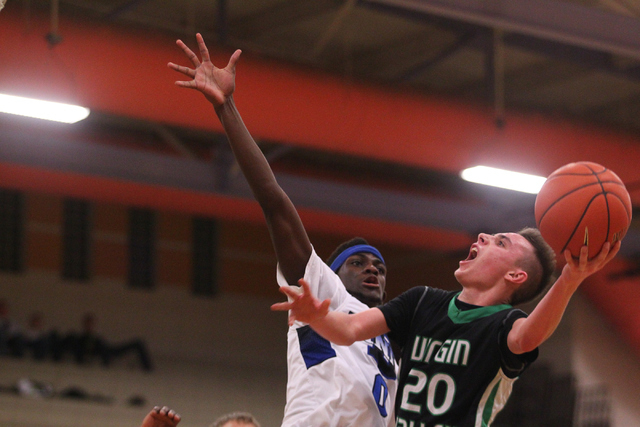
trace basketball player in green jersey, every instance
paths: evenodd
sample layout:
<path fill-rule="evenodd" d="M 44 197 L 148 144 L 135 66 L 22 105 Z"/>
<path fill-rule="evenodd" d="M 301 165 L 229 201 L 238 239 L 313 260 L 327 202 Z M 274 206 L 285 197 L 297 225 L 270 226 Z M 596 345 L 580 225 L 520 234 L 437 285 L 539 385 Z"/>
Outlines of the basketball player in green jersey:
<path fill-rule="evenodd" d="M 529 316 L 510 306 L 532 300 L 544 289 L 554 269 L 555 259 L 553 252 L 540 235 L 538 230 L 529 228 L 516 233 L 481 234 L 455 272 L 455 277 L 462 287 L 462 292 L 448 292 L 426 286 L 412 289 L 384 305 L 351 315 L 327 311 L 328 301 L 321 301 L 307 292 L 307 284 L 301 279 L 302 292 L 292 287 L 280 289 L 289 297 L 289 302 L 274 304 L 273 310 L 291 310 L 290 319 L 309 323 L 321 336 L 335 343 L 343 345 L 386 333 L 402 347 L 402 361 L 395 407 L 397 427 L 448 427 L 489 426 L 510 395 L 512 384 L 518 376 L 537 356 L 537 349 L 556 329 L 571 297 L 583 280 L 603 267 L 617 254 L 620 244 L 605 243 L 599 254 L 589 261 L 588 248 L 583 246 L 578 260 L 573 259 L 569 250 L 565 251 L 566 263 L 560 276 Z"/>

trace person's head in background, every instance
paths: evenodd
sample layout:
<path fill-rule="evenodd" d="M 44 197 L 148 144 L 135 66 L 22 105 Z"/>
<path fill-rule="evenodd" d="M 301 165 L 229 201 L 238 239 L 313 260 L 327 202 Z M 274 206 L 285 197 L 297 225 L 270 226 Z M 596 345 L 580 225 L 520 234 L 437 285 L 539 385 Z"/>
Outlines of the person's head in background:
<path fill-rule="evenodd" d="M 259 423 L 254 416 L 249 413 L 243 412 L 234 412 L 222 416 L 215 420 L 213 424 L 209 427 L 260 427 Z"/>

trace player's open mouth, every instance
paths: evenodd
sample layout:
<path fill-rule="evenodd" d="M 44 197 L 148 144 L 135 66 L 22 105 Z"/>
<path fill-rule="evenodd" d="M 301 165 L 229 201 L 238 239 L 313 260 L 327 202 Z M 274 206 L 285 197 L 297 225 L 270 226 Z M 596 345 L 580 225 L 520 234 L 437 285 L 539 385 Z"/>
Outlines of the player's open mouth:
<path fill-rule="evenodd" d="M 467 259 L 466 257 L 465 261 L 469 261 L 474 259 L 477 257 L 478 253 L 478 251 L 477 247 L 472 246 L 469 253 Z"/>
<path fill-rule="evenodd" d="M 364 285 L 370 287 L 379 287 L 379 282 L 377 277 L 375 276 L 368 276 L 363 282 Z"/>

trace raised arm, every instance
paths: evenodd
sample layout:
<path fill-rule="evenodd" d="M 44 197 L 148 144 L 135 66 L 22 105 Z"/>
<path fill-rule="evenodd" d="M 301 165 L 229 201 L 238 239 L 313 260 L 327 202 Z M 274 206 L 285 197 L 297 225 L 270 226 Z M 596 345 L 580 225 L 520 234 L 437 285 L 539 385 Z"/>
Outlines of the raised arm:
<path fill-rule="evenodd" d="M 336 311 L 329 311 L 330 300 L 321 301 L 314 297 L 310 291 L 309 285 L 303 278 L 298 281 L 300 287 L 281 287 L 280 291 L 289 297 L 289 301 L 273 304 L 271 308 L 275 311 L 285 311 L 290 310 L 289 319 L 290 324 L 297 320 L 308 324 L 317 332 L 326 339 L 338 345 L 350 345 L 357 341 L 369 339 L 390 332 L 384 316 L 379 309 L 373 308 L 354 314 L 348 314 Z"/>
<path fill-rule="evenodd" d="M 515 322 L 507 338 L 509 349 L 516 354 L 520 354 L 531 351 L 540 345 L 550 337 L 559 324 L 571 298 L 582 282 L 589 276 L 603 268 L 618 253 L 620 246 L 620 241 L 611 248 L 610 243 L 605 243 L 600 253 L 592 260 L 588 262 L 588 246 L 582 246 L 579 260 L 574 260 L 569 250 L 565 251 L 564 255 L 567 262 L 560 276 L 528 317 L 519 319 Z"/>
<path fill-rule="evenodd" d="M 177 86 L 199 90 L 212 104 L 219 119 L 222 124 L 236 159 L 254 194 L 264 213 L 281 270 L 289 283 L 294 283 L 304 275 L 305 267 L 311 254 L 311 245 L 303 225 L 293 204 L 277 182 L 268 162 L 245 126 L 234 102 L 236 65 L 242 52 L 238 49 L 231 57 L 226 67 L 222 69 L 215 67 L 210 60 L 209 52 L 201 35 L 196 35 L 199 47 L 201 59 L 180 40 L 176 41 L 195 68 L 184 67 L 173 63 L 168 64 L 169 68 L 179 72 L 193 80 L 187 81 L 176 81 Z"/>

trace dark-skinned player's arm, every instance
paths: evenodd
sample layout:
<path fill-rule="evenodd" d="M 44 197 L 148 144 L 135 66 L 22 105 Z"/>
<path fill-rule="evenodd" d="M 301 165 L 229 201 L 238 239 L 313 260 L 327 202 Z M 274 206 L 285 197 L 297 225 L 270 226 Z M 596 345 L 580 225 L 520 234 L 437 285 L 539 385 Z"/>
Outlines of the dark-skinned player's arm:
<path fill-rule="evenodd" d="M 312 247 L 305 229 L 293 204 L 277 182 L 268 162 L 244 124 L 234 102 L 236 67 L 241 51 L 237 50 L 231 57 L 226 67 L 221 69 L 214 66 L 210 59 L 209 52 L 201 35 L 196 34 L 201 59 L 180 40 L 176 41 L 195 68 L 184 67 L 173 63 L 168 64 L 169 68 L 179 72 L 193 80 L 187 81 L 177 81 L 175 85 L 200 91 L 212 105 L 225 131 L 232 150 L 239 165 L 250 186 L 254 196 L 262 208 L 281 270 L 288 283 L 295 284 L 299 278 L 304 276 L 305 268 L 312 251 Z"/>
<path fill-rule="evenodd" d="M 386 320 L 381 310 L 373 308 L 354 314 L 349 314 L 337 311 L 329 311 L 330 300 L 319 301 L 311 292 L 308 284 L 303 278 L 298 281 L 300 287 L 284 286 L 280 288 L 281 292 L 288 296 L 288 301 L 274 304 L 270 308 L 275 311 L 290 311 L 289 321 L 290 325 L 296 320 L 308 324 L 324 338 L 338 345 L 350 345 L 355 342 L 373 338 L 389 332 Z"/>
<path fill-rule="evenodd" d="M 534 350 L 551 336 L 559 324 L 572 296 L 584 280 L 591 275 L 600 270 L 612 259 L 616 256 L 620 248 L 620 241 L 612 247 L 607 241 L 603 246 L 599 254 L 590 261 L 588 259 L 588 246 L 582 246 L 579 260 L 574 260 L 569 250 L 565 251 L 564 255 L 567 262 L 563 269 L 561 274 L 556 281 L 527 318 L 522 318 L 515 321 L 512 328 L 507 337 L 507 343 L 511 352 L 520 354 Z"/>

